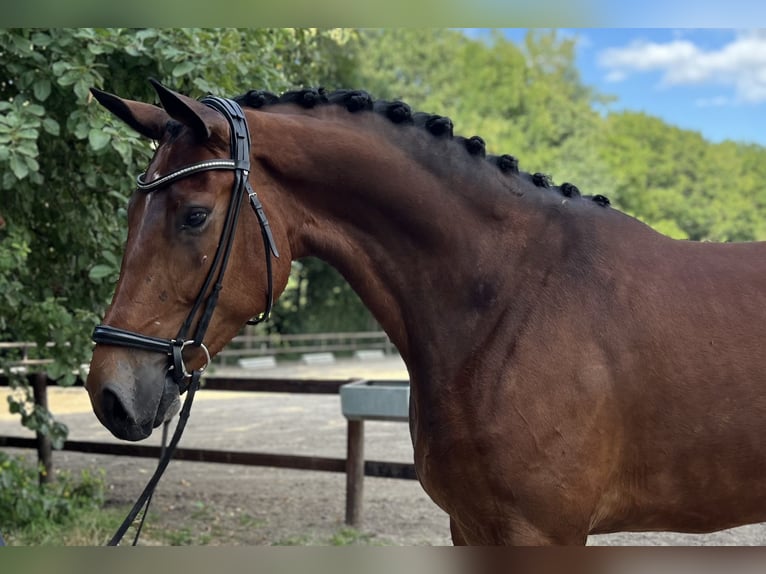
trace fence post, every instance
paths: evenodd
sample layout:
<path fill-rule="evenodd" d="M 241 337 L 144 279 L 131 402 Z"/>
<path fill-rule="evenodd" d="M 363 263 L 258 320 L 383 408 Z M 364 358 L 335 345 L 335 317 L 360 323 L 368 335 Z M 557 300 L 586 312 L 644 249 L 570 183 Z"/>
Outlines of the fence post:
<path fill-rule="evenodd" d="M 365 463 L 364 458 L 364 420 L 348 420 L 346 472 L 346 514 L 345 523 L 350 526 L 357 527 L 361 526 L 364 472 Z"/>
<path fill-rule="evenodd" d="M 52 448 L 50 439 L 39 431 L 36 432 L 38 460 L 42 467 L 39 474 L 39 481 L 41 485 L 51 481 L 52 473 Z M 33 381 L 33 394 L 35 404 L 48 410 L 47 389 L 47 375 L 44 371 L 35 375 Z"/>

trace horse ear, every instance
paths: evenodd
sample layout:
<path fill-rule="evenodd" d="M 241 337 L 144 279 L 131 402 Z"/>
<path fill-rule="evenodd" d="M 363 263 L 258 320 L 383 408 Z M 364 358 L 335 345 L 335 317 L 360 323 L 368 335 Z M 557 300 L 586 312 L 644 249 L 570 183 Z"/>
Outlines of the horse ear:
<path fill-rule="evenodd" d="M 152 78 L 149 79 L 157 94 L 163 107 L 172 118 L 191 128 L 200 142 L 204 142 L 210 139 L 215 124 L 221 122 L 222 116 L 207 106 L 194 99 L 171 90 Z"/>
<path fill-rule="evenodd" d="M 160 140 L 170 117 L 165 111 L 154 105 L 123 99 L 117 96 L 91 87 L 90 91 L 97 101 L 113 114 L 142 135 L 153 140 Z"/>

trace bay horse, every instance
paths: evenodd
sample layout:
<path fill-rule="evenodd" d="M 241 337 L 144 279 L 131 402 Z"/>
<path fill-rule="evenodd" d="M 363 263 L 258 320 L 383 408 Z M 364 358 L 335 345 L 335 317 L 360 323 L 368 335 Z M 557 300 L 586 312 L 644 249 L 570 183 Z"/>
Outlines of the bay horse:
<path fill-rule="evenodd" d="M 766 352 L 766 244 L 719 244 L 672 240 L 611 206 L 605 197 L 583 195 L 572 183 L 554 186 L 547 175 L 522 172 L 515 157 L 487 155 L 482 138 L 455 136 L 449 118 L 420 112 L 399 101 L 376 101 L 363 91 L 292 90 L 280 96 L 255 90 L 224 103 L 193 99 L 153 82 L 162 107 L 92 90 L 98 102 L 158 146 L 128 208 L 129 233 L 116 290 L 95 345 L 86 386 L 97 418 L 119 439 L 140 440 L 179 409 L 179 381 L 202 368 L 256 314 L 263 313 L 286 286 L 292 260 L 316 255 L 340 271 L 396 345 L 407 367 L 411 384 L 410 427 L 418 478 L 428 495 L 449 515 L 453 543 L 483 545 L 585 544 L 590 533 L 665 530 L 700 533 L 766 520 Z M 205 334 L 195 340 L 174 335 L 182 324 Z M 203 312 L 200 300 L 216 291 L 215 312 Z M 231 210 L 242 212 L 234 231 L 228 223 Z M 260 211 L 247 209 L 248 197 L 260 199 Z M 219 259 L 232 262 L 223 274 Z"/>

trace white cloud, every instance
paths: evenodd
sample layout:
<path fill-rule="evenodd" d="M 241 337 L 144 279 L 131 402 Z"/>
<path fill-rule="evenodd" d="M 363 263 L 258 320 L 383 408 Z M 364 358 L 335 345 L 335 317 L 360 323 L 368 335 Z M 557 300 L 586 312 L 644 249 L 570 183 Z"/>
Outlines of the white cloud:
<path fill-rule="evenodd" d="M 716 85 L 731 88 L 734 96 L 728 103 L 741 102 L 754 103 L 766 101 L 766 33 L 762 31 L 739 33 L 733 40 L 717 49 L 707 50 L 700 47 L 690 40 L 679 35 L 674 40 L 664 43 L 637 41 L 626 46 L 606 49 L 598 55 L 598 64 L 606 70 L 607 81 L 619 81 L 634 73 L 647 72 L 661 72 L 660 85 L 665 87 L 684 85 Z"/>
<path fill-rule="evenodd" d="M 719 107 L 730 105 L 732 103 L 731 99 L 725 96 L 718 96 L 710 98 L 700 98 L 695 101 L 695 105 L 702 108 Z"/>
<path fill-rule="evenodd" d="M 607 82 L 614 83 L 620 82 L 624 80 L 627 76 L 626 72 L 621 70 L 617 69 L 608 72 L 605 78 Z"/>

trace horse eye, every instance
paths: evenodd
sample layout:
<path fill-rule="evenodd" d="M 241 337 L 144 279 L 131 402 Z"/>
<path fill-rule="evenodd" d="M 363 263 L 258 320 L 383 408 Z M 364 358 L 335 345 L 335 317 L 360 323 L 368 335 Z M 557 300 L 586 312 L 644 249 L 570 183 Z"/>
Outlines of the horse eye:
<path fill-rule="evenodd" d="M 197 208 L 192 210 L 186 215 L 182 229 L 191 228 L 198 228 L 202 226 L 207 219 L 209 212 L 207 209 Z"/>

